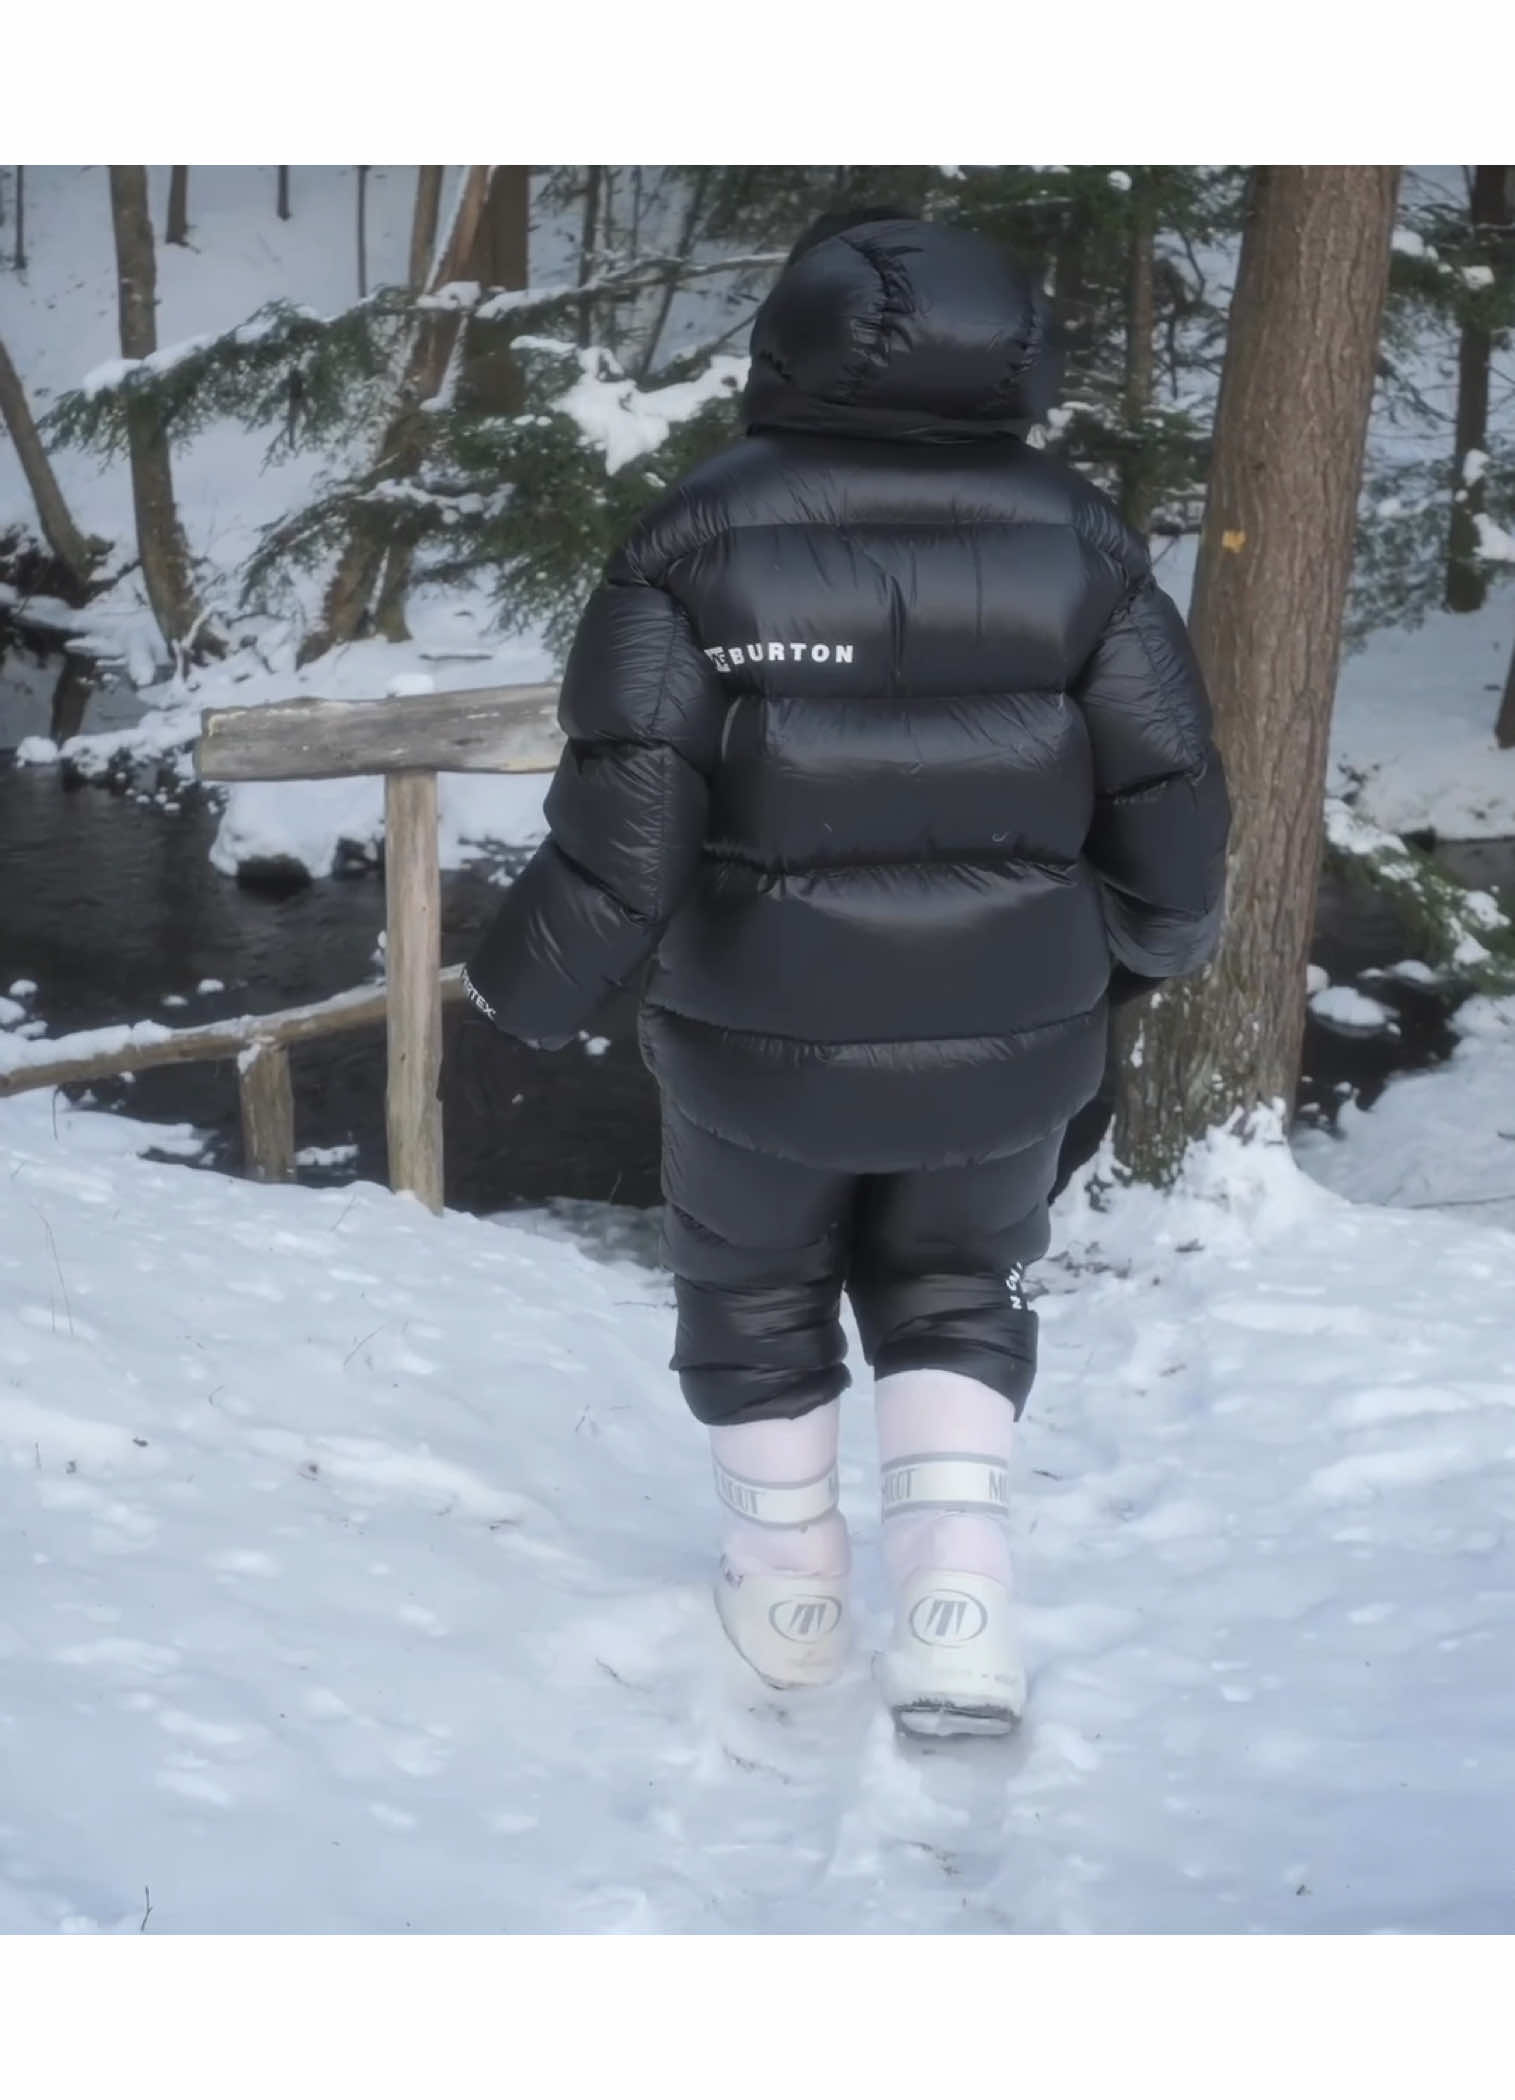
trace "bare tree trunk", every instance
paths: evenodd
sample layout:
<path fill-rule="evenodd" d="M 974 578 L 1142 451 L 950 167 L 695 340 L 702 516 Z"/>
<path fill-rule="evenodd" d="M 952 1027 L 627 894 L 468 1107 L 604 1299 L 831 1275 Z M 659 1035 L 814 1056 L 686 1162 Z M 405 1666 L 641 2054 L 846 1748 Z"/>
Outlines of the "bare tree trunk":
<path fill-rule="evenodd" d="M 1053 258 L 1053 310 L 1057 328 L 1069 352 L 1081 356 L 1088 348 L 1093 332 L 1093 310 L 1089 287 L 1090 212 L 1086 206 L 1073 203 L 1059 226 Z"/>
<path fill-rule="evenodd" d="M 1139 1035 L 1140 1057 L 1125 1059 L 1115 1137 L 1124 1170 L 1160 1184 L 1176 1174 L 1188 1142 L 1234 1113 L 1277 1103 L 1291 1111 L 1302 1043 L 1306 967 L 1321 857 L 1326 754 L 1398 184 L 1397 168 L 1366 166 L 1265 166 L 1254 169 L 1215 428 L 1214 452 L 1191 622 L 1194 643 L 1209 682 L 1234 805 L 1228 926 L 1218 959 L 1202 976 L 1173 984 L 1122 1020 L 1126 1047 Z"/>
<path fill-rule="evenodd" d="M 688 259 L 696 239 L 701 215 L 710 186 L 711 170 L 703 166 L 698 168 L 693 179 L 684 217 L 675 251 L 676 262 L 681 263 Z M 639 384 L 644 384 L 652 370 L 657 349 L 667 323 L 678 285 L 678 272 L 670 268 L 639 364 L 636 376 Z"/>
<path fill-rule="evenodd" d="M 404 479 L 415 473 L 425 453 L 424 404 L 441 386 L 458 332 L 459 316 L 454 311 L 423 314 L 411 346 L 375 462 L 375 471 L 390 479 Z M 372 602 L 392 536 L 374 522 L 354 523 L 326 590 L 320 622 L 300 647 L 299 662 L 307 662 L 357 635 Z M 464 259 L 472 253 L 485 200 L 487 168 L 470 166 L 445 250 L 432 273 L 430 289 L 461 277 Z M 395 603 L 403 597 L 403 577 L 399 575 L 387 593 L 391 626 L 395 624 Z"/>
<path fill-rule="evenodd" d="M 175 503 L 169 445 L 157 408 L 148 398 L 127 393 L 128 443 L 139 554 L 149 601 L 163 637 L 176 651 L 192 643 L 194 655 L 220 655 L 225 645 L 206 629 L 192 580 L 191 565 Z M 109 173 L 117 265 L 122 356 L 137 361 L 156 351 L 156 276 L 145 167 L 111 166 Z"/>
<path fill-rule="evenodd" d="M 526 285 L 529 220 L 529 166 L 497 166 L 492 170 L 471 253 L 459 267 L 481 285 L 496 289 L 519 289 Z M 471 316 L 464 319 L 456 386 L 457 402 L 478 413 L 516 414 L 524 403 L 524 381 L 507 339 L 486 324 L 476 326 Z M 409 639 L 406 608 L 419 529 L 401 523 L 392 534 L 385 557 L 374 618 L 377 632 L 390 641 Z"/>
<path fill-rule="evenodd" d="M 1486 578 L 1478 559 L 1478 539 L 1474 518 L 1484 508 L 1485 486 L 1482 474 L 1465 484 L 1464 471 L 1469 453 L 1483 454 L 1487 439 L 1493 335 L 1476 299 L 1460 330 L 1451 509 L 1445 594 L 1446 609 L 1456 612 L 1476 611 L 1486 602 Z M 1470 199 L 1470 219 L 1475 244 L 1496 228 L 1515 234 L 1515 168 L 1480 165 L 1474 169 Z M 1499 259 L 1503 268 L 1511 267 L 1511 256 Z"/>
<path fill-rule="evenodd" d="M 603 169 L 599 165 L 586 166 L 586 179 L 578 262 L 578 282 L 582 287 L 593 275 L 595 254 L 599 239 L 599 215 Z M 580 301 L 577 325 L 577 339 L 581 347 L 587 347 L 593 339 L 594 312 L 592 299 Z"/>
<path fill-rule="evenodd" d="M 529 196 L 530 167 L 526 165 L 501 165 L 493 168 L 472 254 L 471 269 L 478 283 L 496 289 L 523 289 L 528 282 Z"/>
<path fill-rule="evenodd" d="M 15 200 L 16 208 L 16 222 L 13 253 L 14 267 L 18 273 L 24 273 L 27 266 L 25 242 L 25 169 L 23 165 L 17 165 L 15 170 L 16 178 Z"/>
<path fill-rule="evenodd" d="M 1125 360 L 1125 432 L 1127 447 L 1121 466 L 1121 508 L 1128 526 L 1145 538 L 1150 516 L 1150 478 L 1142 451 L 1143 427 L 1151 407 L 1155 374 L 1155 218 L 1151 170 L 1141 169 L 1134 174 L 1131 195 L 1131 217 Z"/>
<path fill-rule="evenodd" d="M 462 269 L 482 286 L 498 289 L 517 289 L 526 286 L 529 227 L 529 166 L 513 165 L 493 168 L 471 255 Z M 507 338 L 487 324 L 475 324 L 471 316 L 464 319 L 462 343 L 458 348 L 457 401 L 475 412 L 506 415 L 518 413 L 524 402 L 524 380 Z M 418 529 L 401 524 L 395 531 L 387 549 L 375 613 L 375 628 L 388 641 L 409 639 L 406 609 Z"/>
<path fill-rule="evenodd" d="M 1515 649 L 1512 650 L 1496 725 L 1496 742 L 1501 749 L 1515 748 Z"/>
<path fill-rule="evenodd" d="M 397 641 L 409 638 L 405 616 L 416 534 L 401 523 L 395 527 L 384 556 L 374 619 L 376 629 L 386 640 Z M 443 165 L 418 167 L 416 196 L 413 212 L 407 283 L 414 292 L 425 290 L 433 264 L 439 214 Z"/>
<path fill-rule="evenodd" d="M 280 165 L 276 171 L 276 210 L 278 218 L 282 221 L 288 221 L 291 217 L 289 170 L 288 165 Z"/>
<path fill-rule="evenodd" d="M 431 265 L 436 239 L 443 172 L 442 165 L 418 166 L 416 194 L 412 223 L 407 281 L 411 289 L 418 291 L 424 287 Z"/>
<path fill-rule="evenodd" d="M 94 553 L 75 522 L 60 489 L 29 408 L 22 383 L 5 346 L 0 341 L 0 416 L 9 432 L 30 488 L 45 539 L 71 581 L 76 603 L 86 598 Z"/>
<path fill-rule="evenodd" d="M 366 216 L 368 166 L 359 166 L 356 170 L 357 181 L 356 194 L 356 232 L 358 296 L 360 300 L 367 297 Z"/>
<path fill-rule="evenodd" d="M 49 738 L 55 745 L 62 746 L 81 731 L 93 687 L 93 668 L 85 658 L 65 650 L 50 702 Z"/>
<path fill-rule="evenodd" d="M 188 223 L 187 215 L 189 170 L 187 166 L 171 166 L 165 237 L 166 244 L 187 245 Z"/>
<path fill-rule="evenodd" d="M 602 257 L 613 257 L 616 253 L 617 232 L 616 211 L 616 169 L 611 165 L 603 169 L 600 220 L 599 245 Z M 621 336 L 619 303 L 612 295 L 601 306 L 598 332 L 612 354 L 619 356 Z"/>
<path fill-rule="evenodd" d="M 529 165 L 494 166 L 474 245 L 460 273 L 493 290 L 524 289 L 528 282 L 529 212 Z M 490 324 L 477 324 L 470 316 L 464 324 L 457 392 L 458 403 L 477 413 L 508 415 L 519 413 L 524 405 L 524 379 L 505 332 Z"/>

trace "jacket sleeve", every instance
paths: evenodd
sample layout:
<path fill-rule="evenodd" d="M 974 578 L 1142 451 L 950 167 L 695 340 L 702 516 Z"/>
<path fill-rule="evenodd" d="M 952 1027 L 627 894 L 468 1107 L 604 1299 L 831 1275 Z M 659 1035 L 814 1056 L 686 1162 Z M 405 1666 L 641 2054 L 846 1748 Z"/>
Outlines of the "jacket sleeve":
<path fill-rule="evenodd" d="M 465 972 L 465 991 L 500 1030 L 539 1046 L 554 1047 L 569 1039 L 648 959 L 694 878 L 706 829 L 708 780 L 718 757 L 725 703 L 714 668 L 701 652 L 687 615 L 671 594 L 637 579 L 618 561 L 588 602 L 566 665 L 557 718 L 568 740 L 545 800 L 549 836 L 514 882 Z"/>
<path fill-rule="evenodd" d="M 1183 620 L 1172 601 L 1145 569 L 1117 607 L 1072 690 L 1086 718 L 1093 754 L 1097 805 L 1085 851 L 1102 884 L 1108 940 L 1115 962 L 1144 977 L 1165 978 L 1195 971 L 1212 957 L 1221 932 L 1230 812 L 1222 765 L 1212 737 L 1210 704 Z"/>

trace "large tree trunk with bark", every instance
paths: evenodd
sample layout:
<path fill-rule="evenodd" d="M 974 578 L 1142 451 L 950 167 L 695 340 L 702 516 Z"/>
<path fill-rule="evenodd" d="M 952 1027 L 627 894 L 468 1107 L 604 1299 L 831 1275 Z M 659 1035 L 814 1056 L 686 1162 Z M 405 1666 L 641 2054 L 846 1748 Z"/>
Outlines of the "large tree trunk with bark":
<path fill-rule="evenodd" d="M 515 165 L 492 168 L 470 252 L 451 273 L 494 290 L 525 288 L 528 278 L 529 206 L 529 166 Z M 524 404 L 524 379 L 509 343 L 498 328 L 476 323 L 470 315 L 462 323 L 462 340 L 457 349 L 456 398 L 460 406 L 481 414 L 508 415 L 518 413 Z M 375 615 L 376 630 L 389 641 L 408 639 L 406 609 L 418 532 L 402 524 L 395 529 L 386 552 Z M 417 230 L 413 225 L 413 251 Z"/>
<path fill-rule="evenodd" d="M 679 273 L 677 266 L 686 262 L 692 253 L 698 234 L 714 170 L 700 165 L 694 173 L 679 234 L 674 249 L 674 267 L 669 270 L 646 339 L 636 375 L 639 384 L 645 385 L 653 370 L 658 349 L 677 293 Z"/>
<path fill-rule="evenodd" d="M 524 288 L 528 281 L 529 199 L 530 166 L 526 165 L 500 165 L 491 170 L 488 191 L 479 221 L 472 257 L 472 271 L 478 282 L 495 289 Z"/>
<path fill-rule="evenodd" d="M 139 555 L 149 601 L 164 640 L 177 651 L 192 643 L 194 655 L 224 654 L 224 643 L 206 630 L 193 583 L 190 559 L 175 505 L 169 444 L 157 408 L 148 398 L 127 396 L 128 444 Z M 124 358 L 140 360 L 156 351 L 156 276 L 145 167 L 111 166 L 109 174 L 117 263 L 121 347 Z"/>
<path fill-rule="evenodd" d="M 460 274 L 492 290 L 524 289 L 528 283 L 529 211 L 529 165 L 493 167 L 473 250 Z M 478 413 L 512 415 L 521 412 L 525 397 L 523 374 L 503 330 L 468 318 L 464 323 L 457 391 L 458 404 Z"/>
<path fill-rule="evenodd" d="M 1143 449 L 1144 425 L 1152 404 L 1155 372 L 1155 218 L 1152 171 L 1143 168 L 1135 173 L 1131 194 L 1124 400 L 1127 447 L 1121 470 L 1121 508 L 1128 526 L 1145 538 L 1151 512 L 1150 480 Z"/>
<path fill-rule="evenodd" d="M 1228 925 L 1217 960 L 1200 977 L 1172 984 L 1122 1020 L 1123 1071 L 1116 1130 L 1116 1153 L 1125 1172 L 1163 1185 L 1176 1173 L 1188 1143 L 1233 1115 L 1277 1103 L 1291 1113 L 1303 1034 L 1306 969 L 1321 859 L 1327 746 L 1398 184 L 1396 167 L 1266 166 L 1253 174 L 1217 414 L 1210 482 L 1191 620 L 1193 640 L 1210 687 L 1235 810 L 1230 852 Z"/>
<path fill-rule="evenodd" d="M 299 659 L 302 664 L 357 636 L 373 603 L 387 555 L 392 555 L 382 594 L 383 630 L 389 638 L 404 638 L 403 603 L 409 572 L 410 546 L 374 520 L 355 523 L 342 550 L 324 598 L 320 622 L 301 646 Z M 460 316 L 454 312 L 430 312 L 420 317 L 374 463 L 374 478 L 405 481 L 417 471 L 424 457 L 427 439 L 423 404 L 440 389 L 458 336 Z M 484 166 L 470 166 L 443 254 L 432 272 L 430 290 L 464 276 L 463 261 L 472 254 L 485 201 L 488 171 Z"/>
<path fill-rule="evenodd" d="M 77 604 L 87 598 L 90 572 L 102 542 L 88 543 L 75 522 L 60 489 L 30 411 L 22 383 L 4 343 L 0 341 L 0 416 L 9 432 L 28 483 L 46 542 L 66 573 L 71 601 Z"/>
<path fill-rule="evenodd" d="M 188 245 L 188 166 L 171 166 L 169 194 L 166 218 L 165 244 Z"/>
<path fill-rule="evenodd" d="M 1486 600 L 1486 576 L 1479 562 L 1475 517 L 1484 506 L 1484 481 L 1481 473 L 1465 483 L 1464 470 L 1470 454 L 1482 454 L 1486 446 L 1493 337 L 1475 302 L 1460 330 L 1451 509 L 1445 597 L 1446 608 L 1455 612 L 1478 611 Z M 1515 237 L 1515 167 L 1479 166 L 1474 168 L 1470 202 L 1470 216 L 1475 245 L 1480 253 L 1493 235 L 1495 250 L 1489 259 L 1496 270 L 1515 268 L 1515 257 L 1498 251 L 1497 234 Z"/>
<path fill-rule="evenodd" d="M 585 171 L 586 178 L 580 235 L 577 277 L 581 286 L 587 284 L 594 273 L 599 237 L 599 221 L 603 168 L 598 165 L 588 165 Z M 587 347 L 593 339 L 594 301 L 585 298 L 580 304 L 577 325 L 577 337 L 580 347 Z"/>
<path fill-rule="evenodd" d="M 441 164 L 418 166 L 416 195 L 413 212 L 407 281 L 413 291 L 423 290 L 430 270 L 437 235 L 443 168 Z"/>

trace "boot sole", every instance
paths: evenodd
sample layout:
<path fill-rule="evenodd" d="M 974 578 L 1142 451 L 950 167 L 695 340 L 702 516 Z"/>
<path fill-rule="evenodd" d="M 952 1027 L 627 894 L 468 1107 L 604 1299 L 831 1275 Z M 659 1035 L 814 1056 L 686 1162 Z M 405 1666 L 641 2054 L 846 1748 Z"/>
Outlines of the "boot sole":
<path fill-rule="evenodd" d="M 957 1735 L 1002 1736 L 1013 1733 L 1020 1725 L 1020 1715 L 1008 1707 L 991 1703 L 979 1704 L 958 1703 L 942 1699 L 920 1699 L 891 1709 L 897 1729 L 905 1735 L 929 1738 L 939 1738 Z"/>

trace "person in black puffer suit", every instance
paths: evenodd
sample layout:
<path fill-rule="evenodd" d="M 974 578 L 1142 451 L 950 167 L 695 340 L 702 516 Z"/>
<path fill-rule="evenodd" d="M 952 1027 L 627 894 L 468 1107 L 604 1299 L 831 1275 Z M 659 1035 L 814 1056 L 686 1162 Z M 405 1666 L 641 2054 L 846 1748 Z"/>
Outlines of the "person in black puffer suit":
<path fill-rule="evenodd" d="M 679 1303 L 674 1367 L 694 1415 L 719 1431 L 791 1423 L 791 1458 L 750 1435 L 720 1491 L 744 1522 L 754 1493 L 794 1479 L 805 1418 L 819 1459 L 847 1376 L 838 1306 L 845 1287 L 879 1388 L 901 1373 L 943 1374 L 992 1394 L 1007 1423 L 1024 1405 L 1034 1374 L 1036 1324 L 1019 1277 L 1048 1244 L 1047 1202 L 1065 1126 L 1101 1083 L 1112 969 L 1128 991 L 1197 969 L 1213 954 L 1221 924 L 1228 803 L 1204 689 L 1179 612 L 1153 579 L 1145 547 L 1091 483 L 1025 441 L 1056 386 L 1046 303 L 1030 279 L 981 237 L 889 211 L 821 223 L 798 246 L 755 319 L 743 439 L 696 469 L 643 517 L 588 603 L 563 676 L 559 719 L 569 741 L 546 801 L 550 836 L 514 885 L 466 972 L 472 999 L 502 1030 L 539 1045 L 561 1045 L 646 964 L 638 1039 L 663 1103 L 666 1246 Z"/>

